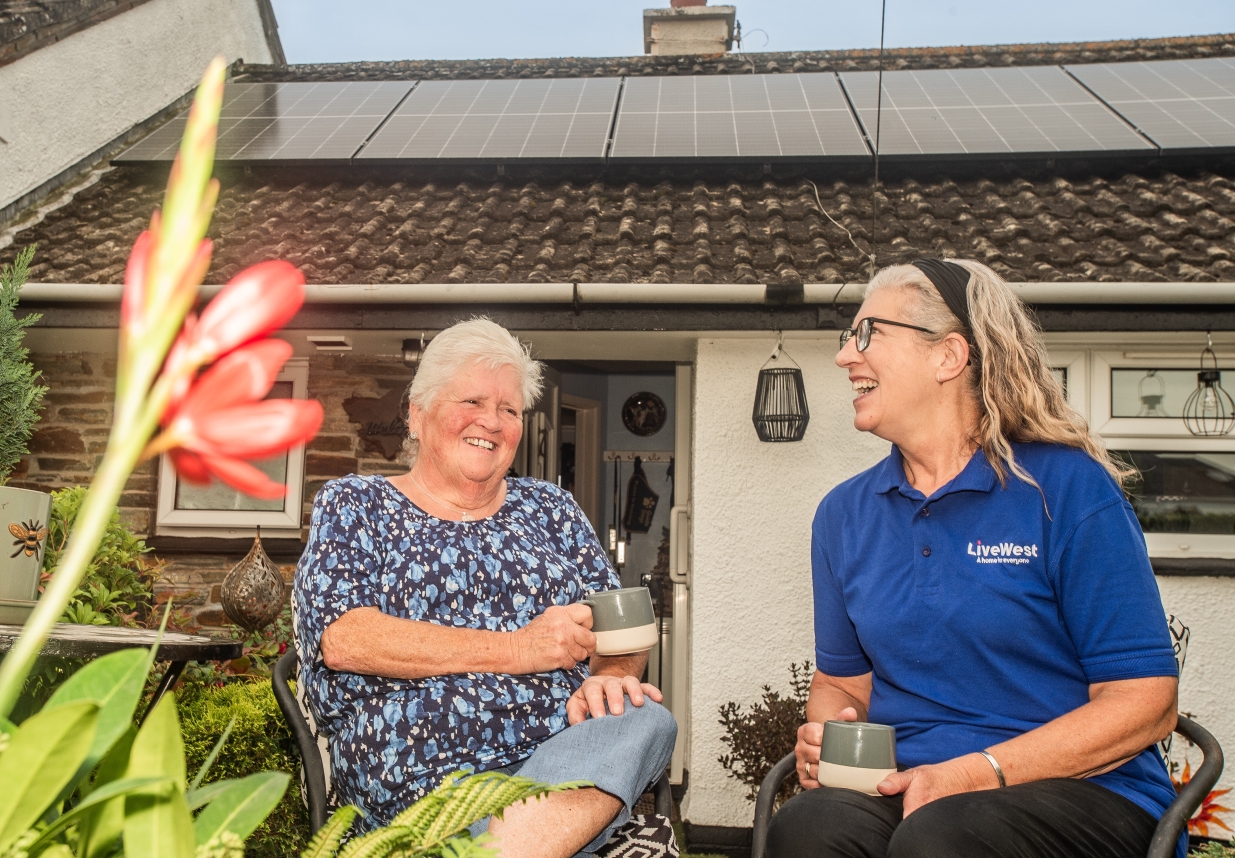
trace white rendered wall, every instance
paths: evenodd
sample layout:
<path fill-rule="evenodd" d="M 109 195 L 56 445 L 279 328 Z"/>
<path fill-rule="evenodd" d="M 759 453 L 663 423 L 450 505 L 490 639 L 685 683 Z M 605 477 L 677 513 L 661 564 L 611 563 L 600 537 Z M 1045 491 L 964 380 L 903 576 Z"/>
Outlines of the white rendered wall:
<path fill-rule="evenodd" d="M 1235 578 L 1169 576 L 1157 578 L 1166 611 L 1179 617 L 1191 629 L 1190 641 L 1180 687 L 1179 711 L 1188 713 L 1215 736 L 1228 756 L 1235 752 Z M 1235 787 L 1235 768 L 1228 764 L 1217 788 Z M 1172 758 L 1182 763 L 1187 743 L 1176 741 L 1172 750 Z M 1195 770 L 1200 760 L 1199 752 L 1194 750 L 1188 755 Z M 1231 823 L 1231 815 L 1223 815 L 1224 821 Z"/>
<path fill-rule="evenodd" d="M 788 664 L 814 658 L 809 549 L 810 525 L 819 499 L 838 482 L 878 462 L 888 451 L 887 443 L 852 429 L 851 393 L 845 374 L 833 365 L 835 333 L 829 332 L 813 340 L 787 340 L 786 347 L 803 368 L 812 420 L 802 443 L 765 444 L 758 441 L 750 419 L 757 373 L 774 346 L 771 337 L 757 340 L 716 339 L 699 341 L 695 398 L 691 652 L 691 734 L 686 763 L 691 778 L 682 817 L 697 825 L 750 827 L 754 804 L 745 798 L 746 787 L 727 775 L 716 759 L 729 750 L 722 742 L 717 709 L 730 699 L 747 705 L 759 700 L 762 684 L 788 691 Z M 1235 741 L 1235 578 L 1158 578 L 1165 609 L 1179 616 L 1191 628 L 1191 641 L 1180 693 L 1180 711 L 1190 712 L 1232 753 Z M 1220 786 L 1235 786 L 1235 772 L 1230 767 Z M 1173 756 L 1182 761 L 1183 742 L 1178 742 Z M 1191 753 L 1194 768 L 1200 755 Z"/>
<path fill-rule="evenodd" d="M 0 143 L 0 207 L 10 203 L 80 161 L 139 122 L 149 118 L 194 87 L 211 58 L 220 53 L 229 61 L 268 62 L 272 61 L 255 0 L 152 0 L 28 55 L 0 69 L 0 111 L 6 118 L 8 144 Z"/>
<path fill-rule="evenodd" d="M 754 805 L 745 798 L 746 787 L 726 774 L 716 759 L 729 750 L 722 742 L 717 708 L 731 699 L 746 704 L 758 700 L 762 684 L 787 691 L 789 663 L 814 659 L 810 563 L 810 527 L 818 502 L 835 484 L 881 460 L 889 448 L 885 442 L 852 429 L 852 396 L 845 372 L 835 366 L 836 334 L 828 331 L 810 339 L 786 339 L 786 348 L 803 369 L 811 420 L 804 440 L 796 443 L 761 443 L 750 421 L 757 374 L 775 346 L 774 338 L 701 340 L 698 347 L 694 421 L 693 542 L 691 601 L 691 737 L 686 764 L 691 779 L 682 816 L 697 825 L 749 827 Z"/>

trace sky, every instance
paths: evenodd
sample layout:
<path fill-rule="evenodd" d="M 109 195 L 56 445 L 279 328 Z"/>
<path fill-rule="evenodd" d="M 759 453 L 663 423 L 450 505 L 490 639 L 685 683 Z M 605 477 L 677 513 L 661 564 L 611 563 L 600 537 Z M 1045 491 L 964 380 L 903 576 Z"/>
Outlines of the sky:
<path fill-rule="evenodd" d="M 666 0 L 332 0 L 273 0 L 283 46 L 290 63 L 340 62 L 366 60 L 508 58 L 582 56 L 625 56 L 642 54 L 642 9 L 669 5 Z M 1235 32 L 1235 0 L 887 0 L 886 46 L 897 47 L 1084 41 Z M 871 48 L 879 45 L 880 0 L 735 0 L 746 52 Z"/>

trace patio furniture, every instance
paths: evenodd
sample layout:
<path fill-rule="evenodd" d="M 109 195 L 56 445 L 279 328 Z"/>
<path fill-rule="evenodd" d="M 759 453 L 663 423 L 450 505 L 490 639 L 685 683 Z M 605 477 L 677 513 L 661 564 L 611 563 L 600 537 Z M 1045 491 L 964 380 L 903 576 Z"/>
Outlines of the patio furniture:
<path fill-rule="evenodd" d="M 329 776 L 329 751 L 325 737 L 318 734 L 312 713 L 305 701 L 298 681 L 299 661 L 296 651 L 291 647 L 278 659 L 273 672 L 273 691 L 279 706 L 295 738 L 302 760 L 302 784 L 310 818 L 310 825 L 314 833 L 324 825 L 332 809 L 332 791 Z M 656 814 L 668 820 L 672 819 L 672 795 L 667 775 L 662 774 L 652 787 Z M 292 680 L 297 682 L 295 692 L 291 685 Z M 622 834 L 622 828 L 614 836 Z"/>
<path fill-rule="evenodd" d="M 159 683 L 146 710 L 150 712 L 168 690 L 179 680 L 189 661 L 224 661 L 240 657 L 243 653 L 243 646 L 239 641 L 220 640 L 205 636 L 165 632 L 159 640 L 158 630 L 57 623 L 51 631 L 40 652 L 41 656 L 73 658 L 93 658 L 126 649 L 152 646 L 159 641 L 155 659 L 170 662 Z M 23 628 L 19 625 L 0 624 L 0 655 L 10 650 Z"/>

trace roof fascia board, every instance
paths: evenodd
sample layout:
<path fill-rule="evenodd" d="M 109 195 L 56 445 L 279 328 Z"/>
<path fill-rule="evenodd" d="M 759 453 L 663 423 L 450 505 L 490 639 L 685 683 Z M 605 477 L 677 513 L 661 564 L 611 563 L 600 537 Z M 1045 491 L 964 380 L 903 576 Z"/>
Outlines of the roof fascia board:
<path fill-rule="evenodd" d="M 700 305 L 735 304 L 739 305 L 785 304 L 784 287 L 755 284 L 565 283 L 357 284 L 311 284 L 306 287 L 306 304 L 398 304 L 503 305 L 552 304 L 569 306 L 583 304 Z M 1036 305 L 1141 305 L 1176 304 L 1215 305 L 1235 304 L 1235 282 L 1063 282 L 1020 282 L 1008 284 L 1025 303 Z M 117 284 L 27 283 L 22 289 L 22 300 L 63 304 L 119 303 L 123 286 Z M 866 286 L 858 283 L 830 284 L 809 283 L 802 287 L 800 304 L 852 304 L 861 302 Z M 202 295 L 211 296 L 223 288 L 218 285 L 202 286 Z"/>

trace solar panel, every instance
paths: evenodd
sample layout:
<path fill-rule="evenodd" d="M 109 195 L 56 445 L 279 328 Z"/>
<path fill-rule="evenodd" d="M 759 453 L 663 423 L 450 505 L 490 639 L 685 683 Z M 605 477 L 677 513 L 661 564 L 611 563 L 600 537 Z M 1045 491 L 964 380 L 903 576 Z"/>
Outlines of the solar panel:
<path fill-rule="evenodd" d="M 220 161 L 252 161 L 349 160 L 412 87 L 411 82 L 239 83 L 227 83 L 220 115 L 216 159 Z M 187 111 L 142 140 L 115 159 L 117 163 L 173 160 L 187 121 Z"/>
<path fill-rule="evenodd" d="M 616 160 L 634 160 L 657 158 L 740 158 L 767 159 L 842 156 L 869 158 L 869 153 L 834 73 L 765 75 L 664 77 L 638 77 L 626 79 L 610 154 Z"/>
<path fill-rule="evenodd" d="M 1228 58 L 1197 59 L 1067 66 L 1067 70 L 1165 150 L 1198 150 L 1235 147 L 1235 60 Z"/>
<path fill-rule="evenodd" d="M 568 78 L 562 79 L 435 81 L 421 82 L 359 154 L 358 160 L 418 160 L 435 161 L 459 159 L 603 159 L 620 82 L 617 78 Z"/>
<path fill-rule="evenodd" d="M 1155 148 L 1057 66 L 883 72 L 882 117 L 878 129 L 880 155 L 1054 154 L 1068 152 L 1152 152 Z M 840 78 L 872 142 L 876 140 L 877 72 L 842 72 Z"/>

